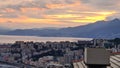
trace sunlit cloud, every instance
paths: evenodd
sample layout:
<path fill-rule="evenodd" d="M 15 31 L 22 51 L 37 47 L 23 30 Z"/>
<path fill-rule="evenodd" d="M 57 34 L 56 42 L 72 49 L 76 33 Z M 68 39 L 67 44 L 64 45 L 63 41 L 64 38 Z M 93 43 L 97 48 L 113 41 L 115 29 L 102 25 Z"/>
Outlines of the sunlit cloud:
<path fill-rule="evenodd" d="M 93 14 L 91 13 L 96 14 L 107 15 L 113 14 L 117 12 L 113 11 L 106 11 L 98 12 L 100 11 L 96 12 L 81 12 L 84 13 L 89 13 Z"/>
<path fill-rule="evenodd" d="M 35 11 L 33 12 L 38 11 L 44 11 L 44 8 L 32 7 L 26 8 L 22 7 L 24 8 L 20 8 L 21 12 L 26 13 L 26 12 Z"/>
<path fill-rule="evenodd" d="M 11 13 L 15 12 L 15 10 L 10 8 L 6 8 L 4 11 L 4 12 Z"/>
<path fill-rule="evenodd" d="M 0 21 L 3 23 L 3 22 L 13 22 L 13 23 L 18 23 L 18 22 L 21 22 L 21 23 L 27 23 L 30 24 L 30 23 L 43 23 L 44 24 L 44 23 L 52 23 L 58 21 L 54 19 L 38 19 L 38 18 L 30 18 L 25 16 L 21 16 L 17 18 L 0 18 Z M 43 22 L 45 22 L 43 23 Z"/>
<path fill-rule="evenodd" d="M 0 26 L 3 26 L 3 23 L 5 23 L 4 26 L 6 27 L 10 27 L 6 25 L 9 23 L 11 25 L 10 28 L 17 28 L 17 24 L 19 24 L 19 27 L 24 28 L 28 28 L 28 25 L 30 29 L 30 27 L 32 28 L 37 27 L 35 28 L 51 26 L 52 27 L 65 27 L 74 26 L 85 25 L 91 23 L 93 23 L 100 20 L 105 20 L 117 17 L 120 17 L 120 12 L 119 14 L 120 8 L 117 7 L 120 7 L 119 1 L 109 0 L 111 1 L 103 0 L 17 0 L 0 0 Z M 26 24 L 27 26 L 25 26 Z"/>
<path fill-rule="evenodd" d="M 57 14 L 55 15 L 47 15 L 44 17 L 48 18 L 61 19 L 62 19 L 69 18 L 67 19 L 72 18 L 76 18 L 80 17 L 80 15 L 72 14 Z"/>
<path fill-rule="evenodd" d="M 75 2 L 71 4 L 46 4 L 46 7 L 50 9 L 54 9 L 65 8 L 77 6 L 81 5 L 80 4 L 80 2 Z"/>
<path fill-rule="evenodd" d="M 96 16 L 92 17 L 86 16 L 87 17 L 80 19 L 75 19 L 70 21 L 79 23 L 81 22 L 84 23 L 93 23 L 97 21 L 106 19 L 106 16 Z"/>
<path fill-rule="evenodd" d="M 70 21 L 74 22 L 78 22 L 91 23 L 89 22 L 93 23 L 97 21 L 104 20 L 109 16 L 116 13 L 117 12 L 85 12 L 83 13 L 88 13 L 99 14 L 96 16 L 88 16 L 86 15 L 85 17 L 72 20 Z"/>

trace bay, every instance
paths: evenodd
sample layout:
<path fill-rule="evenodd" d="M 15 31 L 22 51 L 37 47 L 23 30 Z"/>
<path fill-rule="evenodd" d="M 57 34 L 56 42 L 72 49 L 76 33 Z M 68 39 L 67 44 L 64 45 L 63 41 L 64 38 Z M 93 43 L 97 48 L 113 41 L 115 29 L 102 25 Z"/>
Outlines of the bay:
<path fill-rule="evenodd" d="M 72 41 L 70 42 L 81 40 L 92 40 L 92 38 L 80 38 L 66 37 L 45 37 L 31 36 L 21 36 L 7 35 L 0 35 L 0 43 L 14 43 L 16 41 L 29 41 L 40 42 L 44 42 L 49 41 L 53 42 L 66 41 Z"/>

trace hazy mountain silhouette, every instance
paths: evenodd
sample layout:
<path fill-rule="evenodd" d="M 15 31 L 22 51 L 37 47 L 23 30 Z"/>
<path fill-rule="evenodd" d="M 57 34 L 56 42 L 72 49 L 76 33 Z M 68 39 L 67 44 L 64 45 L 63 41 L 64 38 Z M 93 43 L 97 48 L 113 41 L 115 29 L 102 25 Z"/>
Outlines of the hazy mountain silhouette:
<path fill-rule="evenodd" d="M 10 29 L 2 27 L 0 27 L 0 34 L 4 34 L 9 31 L 10 31 Z"/>
<path fill-rule="evenodd" d="M 120 37 L 120 19 L 116 19 L 118 18 L 115 19 L 110 21 L 98 21 L 94 23 L 82 26 L 72 27 L 67 28 L 55 29 L 40 29 L 42 30 L 36 29 L 37 30 L 33 29 L 23 29 L 25 30 L 20 29 L 8 32 L 5 34 L 12 35 L 23 35 L 38 36 L 43 36 L 52 37 L 50 36 L 55 37 L 80 37 L 95 38 L 111 38 Z"/>

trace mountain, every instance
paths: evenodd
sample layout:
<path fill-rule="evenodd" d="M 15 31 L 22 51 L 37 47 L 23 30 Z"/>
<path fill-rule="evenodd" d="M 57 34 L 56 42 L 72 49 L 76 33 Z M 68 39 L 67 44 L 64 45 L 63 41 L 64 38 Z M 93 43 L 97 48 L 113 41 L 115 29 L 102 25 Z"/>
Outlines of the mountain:
<path fill-rule="evenodd" d="M 61 28 L 51 27 L 47 27 L 43 28 L 32 28 L 35 30 L 40 30 L 51 29 L 59 29 Z"/>
<path fill-rule="evenodd" d="M 10 31 L 10 29 L 2 27 L 0 27 L 0 34 L 5 34 L 5 33 Z"/>
<path fill-rule="evenodd" d="M 93 38 L 113 38 L 120 37 L 120 19 L 116 19 L 118 18 L 108 21 L 98 21 L 94 23 L 82 26 L 72 27 L 67 28 L 55 29 L 40 29 L 42 30 L 36 29 L 37 30 L 33 29 L 23 29 L 25 30 L 20 29 L 8 32 L 5 34 L 12 35 L 25 35 L 36 36 L 40 36 L 55 37 L 78 37 Z"/>

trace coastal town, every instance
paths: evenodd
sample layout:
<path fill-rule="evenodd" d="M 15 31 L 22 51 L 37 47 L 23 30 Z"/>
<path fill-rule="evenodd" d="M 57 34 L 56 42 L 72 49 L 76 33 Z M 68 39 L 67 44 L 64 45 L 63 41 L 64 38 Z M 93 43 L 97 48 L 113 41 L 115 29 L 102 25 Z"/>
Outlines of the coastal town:
<path fill-rule="evenodd" d="M 84 40 L 79 40 L 75 42 L 66 41 L 54 42 L 49 41 L 45 42 L 39 42 L 27 41 L 29 42 L 23 41 L 16 41 L 15 43 L 9 44 L 11 43 L 0 44 L 0 62 L 3 63 L 12 64 L 18 67 L 19 68 L 73 68 L 73 67 L 72 63 L 78 61 L 82 60 L 84 56 L 84 48 L 105 48 L 105 49 L 110 51 L 110 53 L 116 53 L 120 52 L 120 39 L 118 38 L 114 38 L 116 39 L 100 39 Z"/>
<path fill-rule="evenodd" d="M 120 68 L 120 0 L 0 0 L 0 68 Z"/>

